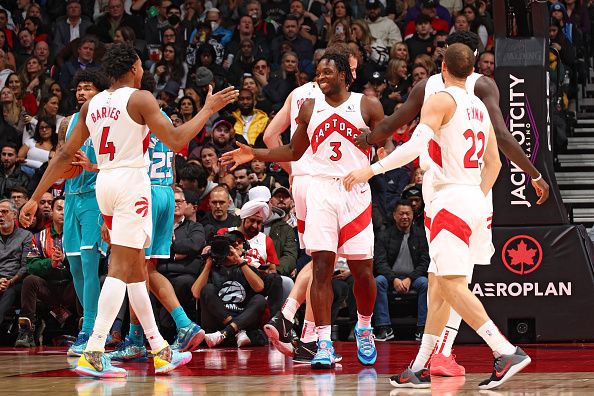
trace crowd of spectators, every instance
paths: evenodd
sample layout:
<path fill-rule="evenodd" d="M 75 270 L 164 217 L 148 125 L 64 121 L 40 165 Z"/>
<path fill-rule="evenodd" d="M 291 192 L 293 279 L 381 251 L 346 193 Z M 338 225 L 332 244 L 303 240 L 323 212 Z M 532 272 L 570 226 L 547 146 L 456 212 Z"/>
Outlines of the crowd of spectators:
<path fill-rule="evenodd" d="M 310 260 L 298 246 L 289 177 L 279 164 L 255 161 L 231 172 L 219 165 L 219 155 L 235 148 L 235 142 L 263 146 L 263 132 L 293 89 L 313 79 L 316 63 L 328 45 L 346 43 L 359 62 L 351 89 L 379 99 L 387 116 L 406 101 L 409 90 L 421 80 L 440 71 L 447 36 L 454 31 L 474 31 L 481 39 L 476 71 L 492 79 L 494 71 L 492 0 L 208 0 L 38 0 L 5 0 L 0 5 L 0 322 L 13 307 L 20 307 L 22 325 L 35 326 L 37 299 L 47 304 L 59 322 L 78 315 L 67 262 L 61 251 L 60 237 L 63 220 L 63 183 L 57 182 L 43 198 L 35 223 L 28 231 L 19 227 L 17 212 L 30 195 L 54 153 L 61 120 L 77 110 L 72 77 L 80 70 L 101 68 L 102 53 L 114 43 L 128 43 L 133 46 L 156 83 L 155 97 L 176 126 L 185 123 L 201 109 L 210 85 L 215 92 L 231 84 L 240 90 L 238 101 L 213 116 L 187 147 L 176 154 L 175 229 L 170 258 L 159 260 L 158 270 L 170 280 L 185 310 L 196 313 L 197 322 L 220 335 L 212 344 L 224 342 L 227 326 L 252 332 L 280 308 L 298 271 Z M 375 320 L 379 340 L 393 338 L 386 299 L 395 294 L 419 293 L 418 333 L 423 333 L 428 255 L 422 223 L 421 171 L 415 162 L 372 179 L 376 247 L 375 268 L 379 292 Z M 589 59 L 590 34 L 594 3 L 578 0 L 550 0 L 551 77 L 575 81 L 579 76 L 578 59 Z M 231 271 L 204 258 L 214 234 L 226 235 L 237 255 L 247 257 L 256 278 L 242 270 Z M 335 273 L 333 319 L 343 306 L 352 306 L 352 277 L 339 263 Z M 558 146 L 563 148 L 563 124 L 569 101 L 575 94 L 568 84 L 556 86 Z M 414 120 L 394 133 L 387 147 L 392 149 L 409 139 L 416 125 Z M 229 281 L 240 286 L 234 292 L 223 286 Z M 236 343 L 246 345 L 243 332 Z M 25 340 L 23 347 L 40 341 Z M 289 141 L 289 131 L 284 132 L 283 141 Z"/>

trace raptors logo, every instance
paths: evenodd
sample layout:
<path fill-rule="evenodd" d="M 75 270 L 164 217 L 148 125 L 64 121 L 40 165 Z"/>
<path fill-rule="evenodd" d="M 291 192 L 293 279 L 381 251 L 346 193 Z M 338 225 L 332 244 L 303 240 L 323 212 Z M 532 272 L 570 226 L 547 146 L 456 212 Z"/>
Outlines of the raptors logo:
<path fill-rule="evenodd" d="M 135 203 L 135 205 L 136 213 L 145 218 L 148 213 L 149 203 L 147 198 L 145 197 L 141 197 L 140 200 Z"/>
<path fill-rule="evenodd" d="M 543 256 L 542 248 L 538 241 L 532 237 L 527 235 L 516 235 L 508 240 L 504 245 L 502 249 L 502 260 L 505 266 L 509 271 L 519 275 L 526 275 L 536 270 L 541 264 Z"/>

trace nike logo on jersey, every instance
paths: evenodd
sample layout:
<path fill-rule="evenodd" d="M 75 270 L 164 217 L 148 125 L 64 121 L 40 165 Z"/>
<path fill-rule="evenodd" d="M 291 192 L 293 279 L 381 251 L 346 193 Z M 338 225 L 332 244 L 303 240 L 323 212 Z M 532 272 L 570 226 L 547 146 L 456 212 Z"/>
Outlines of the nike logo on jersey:
<path fill-rule="evenodd" d="M 321 109 L 317 110 L 317 113 L 319 113 L 326 110 L 327 109 Z"/>

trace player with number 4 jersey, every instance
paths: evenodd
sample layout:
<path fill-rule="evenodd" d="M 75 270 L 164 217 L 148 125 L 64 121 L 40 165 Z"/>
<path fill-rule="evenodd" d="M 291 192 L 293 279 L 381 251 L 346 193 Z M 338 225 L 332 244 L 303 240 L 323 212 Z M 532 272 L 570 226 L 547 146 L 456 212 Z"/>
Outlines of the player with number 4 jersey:
<path fill-rule="evenodd" d="M 126 370 L 112 365 L 109 357 L 104 353 L 106 337 L 120 308 L 126 293 L 150 344 L 155 374 L 165 374 L 191 361 L 191 353 L 174 351 L 163 338 L 157 327 L 145 280 L 146 271 L 143 248 L 149 245 L 152 231 L 150 182 L 144 158 L 150 139 L 147 127 L 171 149 L 179 150 L 193 138 L 196 130 L 200 130 L 212 115 L 237 98 L 238 92 L 231 86 L 213 95 L 210 87 L 203 107 L 197 115 L 179 127 L 175 127 L 161 114 L 158 103 L 151 92 L 138 90 L 143 74 L 142 62 L 133 48 L 126 44 L 115 44 L 107 50 L 102 63 L 105 74 L 112 80 L 111 87 L 81 106 L 79 119 L 70 136 L 51 162 L 31 198 L 23 207 L 19 219 L 26 228 L 30 225 L 43 192 L 64 173 L 82 144 L 90 135 L 96 153 L 99 172 L 96 185 L 97 199 L 108 231 L 102 230 L 103 237 L 111 241 L 111 257 L 108 274 L 100 294 L 97 318 L 86 348 L 79 360 L 75 371 L 81 375 L 99 377 L 126 377 Z"/>

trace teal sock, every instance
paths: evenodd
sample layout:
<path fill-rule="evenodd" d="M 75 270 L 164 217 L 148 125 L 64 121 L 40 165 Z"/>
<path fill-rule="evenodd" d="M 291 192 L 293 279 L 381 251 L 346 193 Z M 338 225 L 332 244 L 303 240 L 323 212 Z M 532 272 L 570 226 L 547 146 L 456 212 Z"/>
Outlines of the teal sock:
<path fill-rule="evenodd" d="M 129 332 L 129 337 L 131 341 L 135 344 L 139 346 L 144 345 L 144 333 L 141 325 L 139 324 L 132 324 L 131 322 Z"/>
<path fill-rule="evenodd" d="M 177 306 L 171 313 L 172 318 L 175 322 L 177 329 L 180 330 L 180 329 L 188 326 L 192 323 L 181 306 Z"/>
<path fill-rule="evenodd" d="M 98 308 L 98 302 L 101 288 L 98 273 L 100 254 L 96 249 L 82 249 L 81 254 L 82 270 L 84 278 L 84 286 L 82 303 L 84 316 L 82 328 L 87 334 L 91 334 L 93 329 Z"/>

